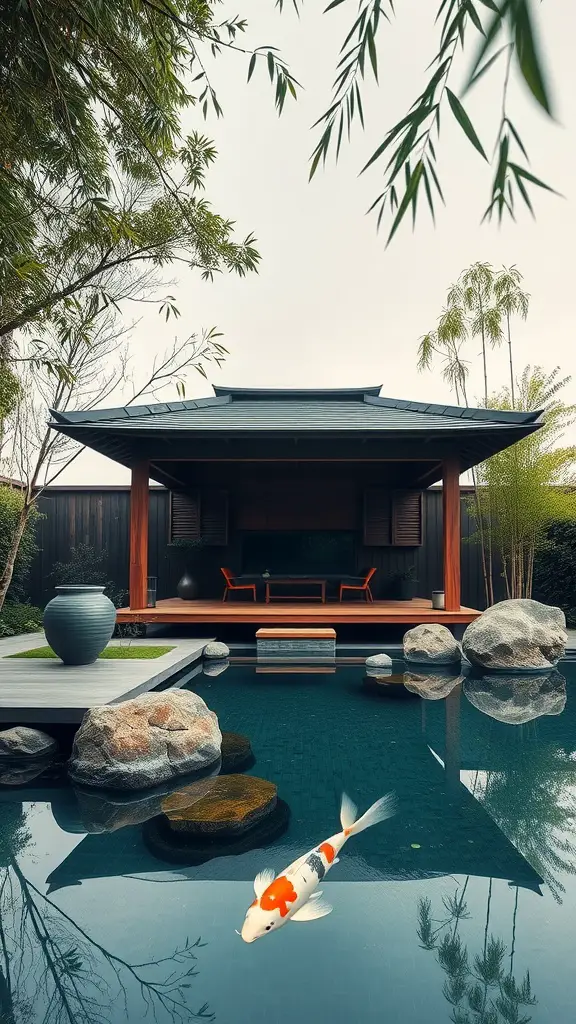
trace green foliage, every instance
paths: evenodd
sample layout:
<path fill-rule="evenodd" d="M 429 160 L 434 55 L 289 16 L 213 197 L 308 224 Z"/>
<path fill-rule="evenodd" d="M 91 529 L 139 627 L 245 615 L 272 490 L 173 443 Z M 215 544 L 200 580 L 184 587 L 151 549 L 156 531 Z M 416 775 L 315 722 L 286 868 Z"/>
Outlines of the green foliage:
<path fill-rule="evenodd" d="M 576 418 L 576 406 L 568 406 L 557 396 L 571 378 L 559 378 L 559 368 L 548 374 L 541 368 L 527 366 L 518 384 L 517 408 L 528 411 L 543 410 L 541 428 L 509 448 L 495 455 L 477 468 L 478 486 L 474 501 L 470 503 L 470 512 L 502 558 L 507 597 L 531 597 L 535 552 L 546 544 L 547 534 L 552 524 L 563 521 L 572 522 L 576 521 L 576 491 L 571 483 L 576 459 L 576 446 L 562 447 L 558 444 L 565 430 Z M 491 397 L 489 407 L 509 410 L 512 405 L 509 387 Z"/>
<path fill-rule="evenodd" d="M 23 0 L 0 6 L 0 77 L 2 81 L 2 117 L 0 121 L 0 253 L 1 336 L 19 327 L 41 326 L 57 304 L 65 311 L 67 298 L 91 284 L 95 304 L 110 301 L 109 272 L 141 260 L 161 266 L 177 258 L 208 275 L 230 269 L 242 274 L 255 269 L 258 257 L 250 236 L 240 245 L 233 241 L 233 223 L 214 214 L 202 194 L 206 170 L 215 157 L 213 145 L 196 130 L 186 137 L 181 122 L 188 108 L 198 103 L 204 117 L 211 107 L 218 116 L 222 112 L 203 60 L 234 48 L 250 57 L 249 78 L 258 62 L 267 66 L 279 112 L 288 94 L 295 95 L 297 83 L 273 47 L 244 50 L 235 43 L 247 23 L 238 17 L 217 20 L 217 5 L 210 0 L 173 0 L 158 4 L 143 0 L 90 0 L 86 3 Z M 163 312 L 174 310 L 170 301 L 162 303 Z"/>
<path fill-rule="evenodd" d="M 6 601 L 0 613 L 0 636 L 4 637 L 39 631 L 42 627 L 42 609 L 26 603 Z"/>
<path fill-rule="evenodd" d="M 388 131 L 363 168 L 384 161 L 384 187 L 369 209 L 376 211 L 379 225 L 386 213 L 391 221 L 387 241 L 391 240 L 408 212 L 415 221 L 419 199 L 423 196 L 434 220 L 438 201 L 445 202 L 438 170 L 438 148 L 442 124 L 451 117 L 482 160 L 492 163 L 494 171 L 491 194 L 483 219 L 496 215 L 500 221 L 505 213 L 513 217 L 518 198 L 533 212 L 530 190 L 537 188 L 554 191 L 528 169 L 528 154 L 510 112 L 509 84 L 515 76 L 540 109 L 551 117 L 552 105 L 533 21 L 534 0 L 507 0 L 499 5 L 492 0 L 436 0 L 437 49 L 427 68 L 430 78 L 408 111 Z M 378 34 L 390 21 L 395 8 L 392 0 L 360 0 L 359 10 L 357 0 L 333 0 L 325 10 L 340 8 L 345 3 L 352 7 L 354 19 L 341 48 L 330 106 L 315 124 L 321 127 L 321 136 L 311 156 L 311 177 L 333 148 L 337 158 L 344 138 L 350 138 L 354 121 L 364 126 L 365 115 L 362 98 L 362 84 L 369 73 L 378 81 Z M 461 52 L 469 68 L 462 95 L 486 75 L 503 72 L 502 97 L 495 126 L 495 144 L 485 148 L 462 102 L 450 86 L 457 72 Z M 488 159 L 485 149 L 489 147 L 493 155 Z"/>
<path fill-rule="evenodd" d="M 116 607 L 121 607 L 124 603 L 127 596 L 127 592 L 110 579 L 107 565 L 108 554 L 106 549 L 97 550 L 90 544 L 81 543 L 70 549 L 70 558 L 68 562 L 55 562 L 49 575 L 53 586 L 66 585 L 84 585 L 103 586 L 107 595 Z"/>
<path fill-rule="evenodd" d="M 154 660 L 174 650 L 174 646 L 133 646 L 127 645 L 125 646 L 110 646 L 104 649 L 98 657 L 103 660 Z M 54 659 L 58 657 L 49 646 L 43 646 L 14 654 L 7 657 L 18 659 Z"/>
<path fill-rule="evenodd" d="M 26 589 L 26 580 L 33 560 L 38 550 L 36 539 L 36 525 L 42 517 L 34 504 L 30 509 L 28 520 L 19 548 L 11 584 L 8 596 L 10 600 L 16 600 L 24 596 Z M 18 489 L 4 485 L 0 485 L 0 574 L 6 563 L 12 539 L 17 527 L 25 502 L 23 493 Z"/>
<path fill-rule="evenodd" d="M 553 523 L 547 533 L 546 537 L 536 555 L 534 571 L 534 589 L 537 597 L 553 605 L 559 606 L 564 610 L 568 626 L 576 629 L 576 518 L 570 520 Z"/>

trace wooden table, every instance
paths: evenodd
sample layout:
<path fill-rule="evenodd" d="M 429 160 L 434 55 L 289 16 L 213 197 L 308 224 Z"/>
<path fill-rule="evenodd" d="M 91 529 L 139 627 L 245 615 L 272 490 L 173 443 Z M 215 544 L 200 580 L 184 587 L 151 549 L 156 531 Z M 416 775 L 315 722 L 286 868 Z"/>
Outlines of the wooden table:
<path fill-rule="evenodd" d="M 271 587 L 277 584 L 284 586 L 320 586 L 320 595 L 307 596 L 307 600 L 317 600 L 324 604 L 326 603 L 326 578 L 320 578 L 302 577 L 274 577 L 266 580 L 265 595 L 265 600 L 267 604 L 274 600 L 279 600 L 283 601 L 294 600 L 300 601 L 303 600 L 302 594 L 294 595 L 273 595 L 271 592 Z"/>

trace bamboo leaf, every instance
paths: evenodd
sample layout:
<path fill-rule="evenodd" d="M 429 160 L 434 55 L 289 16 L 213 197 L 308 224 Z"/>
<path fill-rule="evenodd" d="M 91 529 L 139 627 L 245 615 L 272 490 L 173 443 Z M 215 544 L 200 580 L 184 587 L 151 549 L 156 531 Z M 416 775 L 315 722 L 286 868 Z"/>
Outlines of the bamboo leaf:
<path fill-rule="evenodd" d="M 419 160 L 411 174 L 409 183 L 406 189 L 390 231 L 387 241 L 388 246 L 399 227 L 406 212 L 412 202 L 413 197 L 417 190 L 420 182 L 423 170 L 423 165 L 422 160 Z"/>
<path fill-rule="evenodd" d="M 529 181 L 533 184 L 557 195 L 561 195 L 550 186 L 532 174 L 527 170 L 512 162 L 509 165 L 515 174 Z"/>
<path fill-rule="evenodd" d="M 475 130 L 463 106 L 457 97 L 450 89 L 446 88 L 446 91 L 451 109 L 456 119 L 469 140 L 478 152 L 487 160 L 486 154 Z"/>
<path fill-rule="evenodd" d="M 253 53 L 250 60 L 249 64 L 247 80 L 249 82 L 251 78 L 255 69 L 256 65 L 257 54 Z"/>
<path fill-rule="evenodd" d="M 516 53 L 520 70 L 525 81 L 537 102 L 552 117 L 551 104 L 548 89 L 546 85 L 544 71 L 534 35 L 529 5 L 529 0 L 519 0 L 516 12 Z"/>

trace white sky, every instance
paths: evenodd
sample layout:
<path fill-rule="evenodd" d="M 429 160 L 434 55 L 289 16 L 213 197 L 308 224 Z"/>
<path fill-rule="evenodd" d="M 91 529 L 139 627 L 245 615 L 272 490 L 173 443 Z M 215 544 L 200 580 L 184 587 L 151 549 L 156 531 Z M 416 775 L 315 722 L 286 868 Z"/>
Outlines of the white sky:
<path fill-rule="evenodd" d="M 539 191 L 534 198 L 538 220 L 520 210 L 517 223 L 479 225 L 490 191 L 491 171 L 446 116 L 439 166 L 448 208 L 439 207 L 436 229 L 423 206 L 414 234 L 408 220 L 388 249 L 366 210 L 381 189 L 379 169 L 358 178 L 357 172 L 391 125 L 404 114 L 424 83 L 423 70 L 434 54 L 433 0 L 401 0 L 396 21 L 383 29 L 380 47 L 381 87 L 366 87 L 366 133 L 358 129 L 336 168 L 332 163 L 308 185 L 308 156 L 319 135 L 308 128 L 328 105 L 337 51 L 352 13 L 352 3 L 326 17 L 320 13 L 325 4 L 309 0 L 299 21 L 289 8 L 280 17 L 270 0 L 251 19 L 250 44 L 276 44 L 305 88 L 297 104 L 290 102 L 280 120 L 275 113 L 271 87 L 263 66 L 246 86 L 246 59 L 226 55 L 210 68 L 225 118 L 204 123 L 196 111 L 189 112 L 187 127 L 205 132 L 215 139 L 220 157 L 208 180 L 207 196 L 219 213 L 236 219 L 239 236 L 254 230 L 262 257 L 260 273 L 243 280 L 226 276 L 209 285 L 180 265 L 171 288 L 182 315 L 167 324 L 149 306 L 132 334 L 136 362 L 139 367 L 178 336 L 217 324 L 231 353 L 221 371 L 214 370 L 212 382 L 234 386 L 297 386 L 382 385 L 385 396 L 442 401 L 450 395 L 439 375 L 420 375 L 415 367 L 418 338 L 436 323 L 448 286 L 468 264 L 480 260 L 520 267 L 533 300 L 528 321 L 515 327 L 517 365 L 540 363 L 550 370 L 559 363 L 566 374 L 575 370 L 573 249 L 576 232 L 574 185 L 576 178 L 576 6 L 563 0 L 548 0 L 539 8 L 559 124 L 550 123 L 517 88 L 512 89 L 510 111 L 531 156 L 533 172 L 563 193 L 564 199 Z M 489 74 L 465 102 L 487 150 L 491 149 L 498 115 L 501 77 Z M 128 481 L 127 470 L 87 451 L 59 478 L 59 483 L 112 483 Z M 490 356 L 491 389 L 505 383 L 505 350 Z M 195 373 L 187 384 L 187 397 L 210 394 L 210 387 Z M 481 394 L 481 378 L 475 373 L 470 391 L 477 398 Z M 576 384 L 571 384 L 564 397 L 576 402 Z M 470 343 L 469 358 L 477 357 L 477 345 Z"/>

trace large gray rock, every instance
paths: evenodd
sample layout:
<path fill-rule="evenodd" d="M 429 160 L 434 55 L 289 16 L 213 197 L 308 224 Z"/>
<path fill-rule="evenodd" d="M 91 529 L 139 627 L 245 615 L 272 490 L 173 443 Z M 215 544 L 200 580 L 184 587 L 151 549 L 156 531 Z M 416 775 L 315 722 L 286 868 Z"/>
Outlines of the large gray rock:
<path fill-rule="evenodd" d="M 50 757 L 57 752 L 58 745 L 55 739 L 42 731 L 24 726 L 17 726 L 0 732 L 0 757 L 5 758 L 22 759 L 26 758 L 37 760 Z"/>
<path fill-rule="evenodd" d="M 494 670 L 526 672 L 552 668 L 564 654 L 567 639 L 565 617 L 562 609 L 526 599 L 516 599 L 501 602 L 488 609 L 476 620 L 467 627 L 463 639 L 463 652 L 473 665 Z"/>
<path fill-rule="evenodd" d="M 407 689 L 427 700 L 434 700 L 445 699 L 459 683 L 465 679 L 463 675 L 446 672 L 424 672 L 420 673 L 410 672 L 404 672 L 404 684 Z"/>
<path fill-rule="evenodd" d="M 453 664 L 461 661 L 461 647 L 448 628 L 440 624 L 421 624 L 407 631 L 403 639 L 404 660 L 412 663 L 436 665 Z"/>
<path fill-rule="evenodd" d="M 157 785 L 176 777 L 208 767 L 220 759 L 221 735 L 216 716 L 196 693 L 184 689 L 147 694 L 120 704 L 94 708 L 87 712 L 75 738 L 68 772 L 74 780 L 84 785 L 114 789 L 139 789 Z"/>
<path fill-rule="evenodd" d="M 367 668 L 379 668 L 383 667 L 390 668 L 392 667 L 392 659 L 385 653 L 375 654 L 367 658 L 365 663 Z"/>
<path fill-rule="evenodd" d="M 211 659 L 227 659 L 230 654 L 230 650 L 228 646 L 222 642 L 212 641 L 205 646 L 203 653 L 204 658 Z"/>
<path fill-rule="evenodd" d="M 530 675 L 525 678 L 512 675 L 485 675 L 479 678 L 469 677 L 464 683 L 463 689 L 467 698 L 478 710 L 496 720 L 507 724 L 520 725 L 546 715 L 558 715 L 563 712 L 567 699 L 565 678 L 555 670 L 542 675 Z"/>

